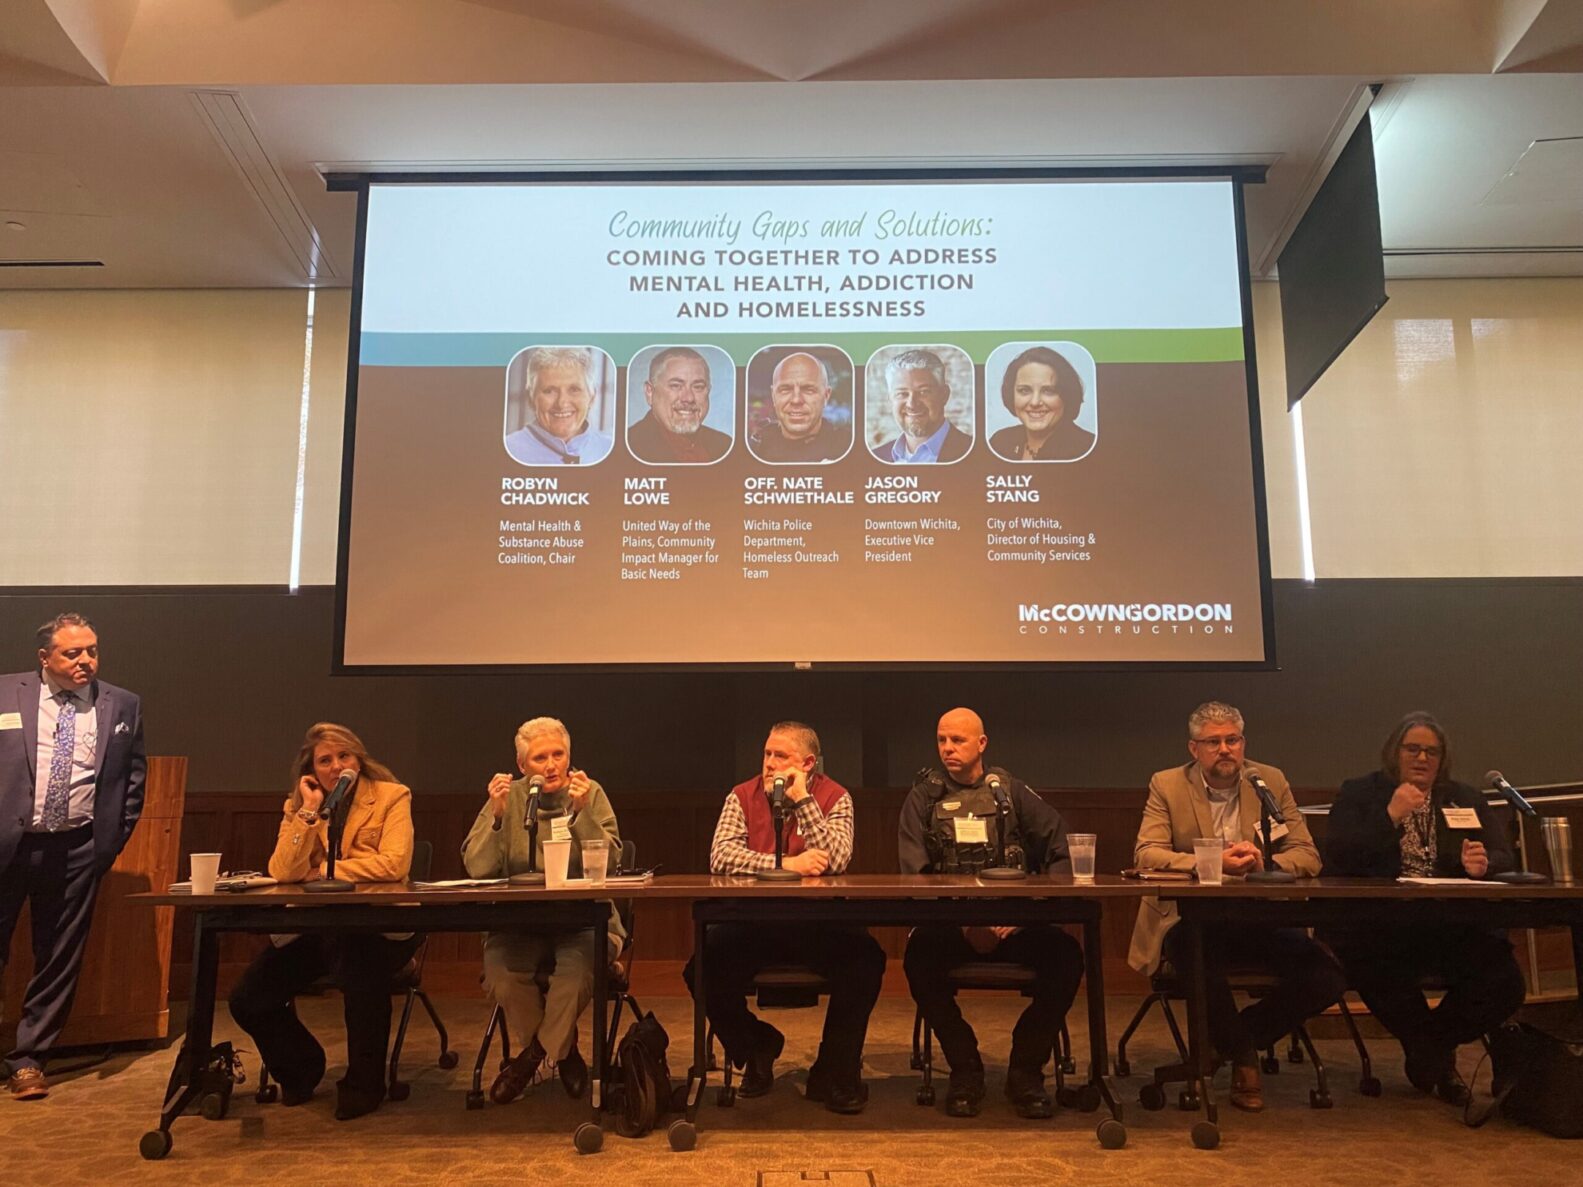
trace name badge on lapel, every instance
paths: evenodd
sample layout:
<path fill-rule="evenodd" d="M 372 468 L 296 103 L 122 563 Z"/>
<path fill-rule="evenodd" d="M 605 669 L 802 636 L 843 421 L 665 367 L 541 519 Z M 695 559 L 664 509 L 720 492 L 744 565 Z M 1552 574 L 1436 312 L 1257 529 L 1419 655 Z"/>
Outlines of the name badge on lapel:
<path fill-rule="evenodd" d="M 0 714 L 0 730 L 20 730 L 22 726 L 21 716 L 19 712 L 13 712 Z"/>

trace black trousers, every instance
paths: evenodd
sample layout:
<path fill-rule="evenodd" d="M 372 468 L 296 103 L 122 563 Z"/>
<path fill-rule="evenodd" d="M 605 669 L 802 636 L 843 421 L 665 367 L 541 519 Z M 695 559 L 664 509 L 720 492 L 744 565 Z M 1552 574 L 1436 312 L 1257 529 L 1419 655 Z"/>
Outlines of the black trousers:
<path fill-rule="evenodd" d="M 79 978 L 101 874 L 95 864 L 92 824 L 58 834 L 24 834 L 11 861 L 0 874 L 0 970 L 2 974 L 23 903 L 29 903 L 34 970 L 25 990 L 14 1048 L 6 1058 L 14 1069 L 42 1067 L 68 1019 Z"/>
<path fill-rule="evenodd" d="M 707 960 L 706 1015 L 732 1062 L 740 1066 L 775 1030 L 751 1013 L 746 1000 L 756 973 L 769 966 L 803 965 L 832 982 L 827 1007 L 820 1048 L 813 1070 L 838 1085 L 855 1085 L 861 1079 L 861 1061 L 868 1020 L 881 988 L 886 960 L 884 952 L 866 929 L 853 926 L 773 925 L 713 924 L 707 932 Z M 695 994 L 693 959 L 683 971 L 689 990 Z"/>
<path fill-rule="evenodd" d="M 964 1018 L 947 975 L 952 968 L 971 963 L 1010 963 L 1034 970 L 1036 976 L 1032 998 L 1013 1028 L 1010 1061 L 1012 1069 L 1038 1075 L 1052 1054 L 1062 1021 L 1071 1005 L 1084 972 L 1084 955 L 1080 944 L 1064 930 L 1052 925 L 1027 926 L 1010 935 L 988 954 L 980 954 L 968 942 L 960 926 L 934 924 L 916 927 L 909 938 L 903 959 L 911 993 L 939 1041 L 944 1057 L 953 1072 L 983 1072 L 973 1027 Z"/>
<path fill-rule="evenodd" d="M 228 999 L 234 1021 L 256 1042 L 259 1056 L 285 1090 L 308 1092 L 322 1079 L 326 1065 L 324 1049 L 291 1008 L 292 999 L 326 974 L 333 976 L 343 992 L 348 1057 L 345 1083 L 351 1088 L 373 1094 L 383 1094 L 392 1009 L 392 978 L 415 953 L 422 939 L 389 940 L 376 933 L 349 933 L 330 935 L 302 935 L 282 947 L 271 946 L 253 961 Z"/>
<path fill-rule="evenodd" d="M 1468 926 L 1450 924 L 1424 927 L 1397 927 L 1327 933 L 1326 938 L 1344 965 L 1350 982 L 1373 1014 L 1410 1052 L 1419 1047 L 1439 1057 L 1499 1026 L 1522 1005 L 1526 991 L 1523 976 L 1504 935 Z M 1437 1007 L 1430 1009 L 1418 984 L 1425 976 L 1444 981 L 1447 990 Z"/>
<path fill-rule="evenodd" d="M 1222 1055 L 1243 1065 L 1256 1063 L 1258 1050 L 1272 1045 L 1307 1019 L 1340 999 L 1346 988 L 1346 977 L 1336 960 L 1303 929 L 1209 925 L 1203 928 L 1209 1038 Z M 1238 1012 L 1228 980 L 1228 971 L 1255 970 L 1278 978 L 1271 992 Z M 1165 935 L 1164 954 L 1181 974 L 1186 974 L 1185 928 L 1178 925 Z"/>

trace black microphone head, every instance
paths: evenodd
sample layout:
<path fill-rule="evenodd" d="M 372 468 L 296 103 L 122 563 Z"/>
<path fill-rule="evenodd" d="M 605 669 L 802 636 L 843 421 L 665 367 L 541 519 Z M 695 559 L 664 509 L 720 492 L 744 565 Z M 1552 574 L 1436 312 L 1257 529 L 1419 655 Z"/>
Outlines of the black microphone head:
<path fill-rule="evenodd" d="M 1507 781 L 1499 770 L 1492 769 L 1486 772 L 1485 777 L 1486 782 L 1493 787 L 1498 787 Z"/>

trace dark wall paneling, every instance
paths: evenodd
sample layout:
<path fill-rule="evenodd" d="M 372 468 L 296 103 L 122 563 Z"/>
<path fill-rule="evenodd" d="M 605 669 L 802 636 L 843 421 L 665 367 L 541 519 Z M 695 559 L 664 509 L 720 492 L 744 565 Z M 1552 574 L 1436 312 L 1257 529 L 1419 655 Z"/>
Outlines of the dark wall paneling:
<path fill-rule="evenodd" d="M 1448 724 L 1464 777 L 1496 765 L 1517 783 L 1558 782 L 1583 777 L 1583 582 L 1577 579 L 1275 582 L 1280 671 L 1239 673 L 1149 672 L 727 673 L 330 677 L 333 595 L 331 589 L 11 590 L 0 594 L 0 671 L 32 666 L 32 629 L 57 609 L 79 607 L 101 628 L 104 676 L 144 694 L 150 748 L 189 756 L 192 793 L 284 791 L 286 766 L 305 727 L 321 717 L 347 722 L 419 792 L 480 792 L 492 773 L 513 768 L 513 728 L 526 717 L 549 712 L 569 723 L 576 761 L 617 794 L 728 787 L 754 769 L 767 726 L 782 716 L 806 718 L 822 733 L 830 772 L 849 785 L 903 787 L 932 755 L 934 720 L 943 709 L 967 703 L 985 716 L 995 760 L 1041 787 L 1142 787 L 1150 771 L 1185 759 L 1185 716 L 1204 698 L 1230 699 L 1247 713 L 1251 756 L 1282 766 L 1296 785 L 1326 788 L 1375 766 L 1379 742 L 1403 711 L 1430 708 Z M 533 628 L 524 624 L 479 624 L 480 631 Z"/>

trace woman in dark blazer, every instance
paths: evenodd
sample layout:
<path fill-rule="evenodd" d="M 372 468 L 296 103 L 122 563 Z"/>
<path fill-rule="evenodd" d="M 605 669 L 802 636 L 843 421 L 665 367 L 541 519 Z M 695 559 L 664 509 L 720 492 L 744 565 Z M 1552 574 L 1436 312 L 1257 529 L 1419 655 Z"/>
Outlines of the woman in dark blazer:
<path fill-rule="evenodd" d="M 1375 1016 L 1403 1044 L 1409 1081 L 1453 1103 L 1464 1103 L 1469 1093 L 1456 1071 L 1456 1048 L 1501 1024 L 1523 1003 L 1526 985 L 1504 934 L 1449 921 L 1436 924 L 1329 931 L 1323 936 L 1343 963 L 1352 985 Z M 1446 731 L 1430 714 L 1415 711 L 1402 719 L 1383 746 L 1381 770 L 1345 783 L 1331 809 L 1324 855 L 1326 875 L 1392 878 L 1405 876 L 1481 878 L 1513 868 L 1512 852 L 1477 790 L 1452 780 Z M 1427 976 L 1446 986 L 1444 996 L 1434 1009 L 1428 1006 L 1419 982 Z"/>
<path fill-rule="evenodd" d="M 991 450 L 1004 459 L 1014 461 L 1073 461 L 1083 457 L 1094 447 L 1095 435 L 1075 423 L 1086 397 L 1080 374 L 1063 355 L 1046 346 L 1034 346 L 1017 355 L 1007 367 L 1001 383 L 1002 404 L 1020 422 L 994 433 L 989 442 Z"/>

